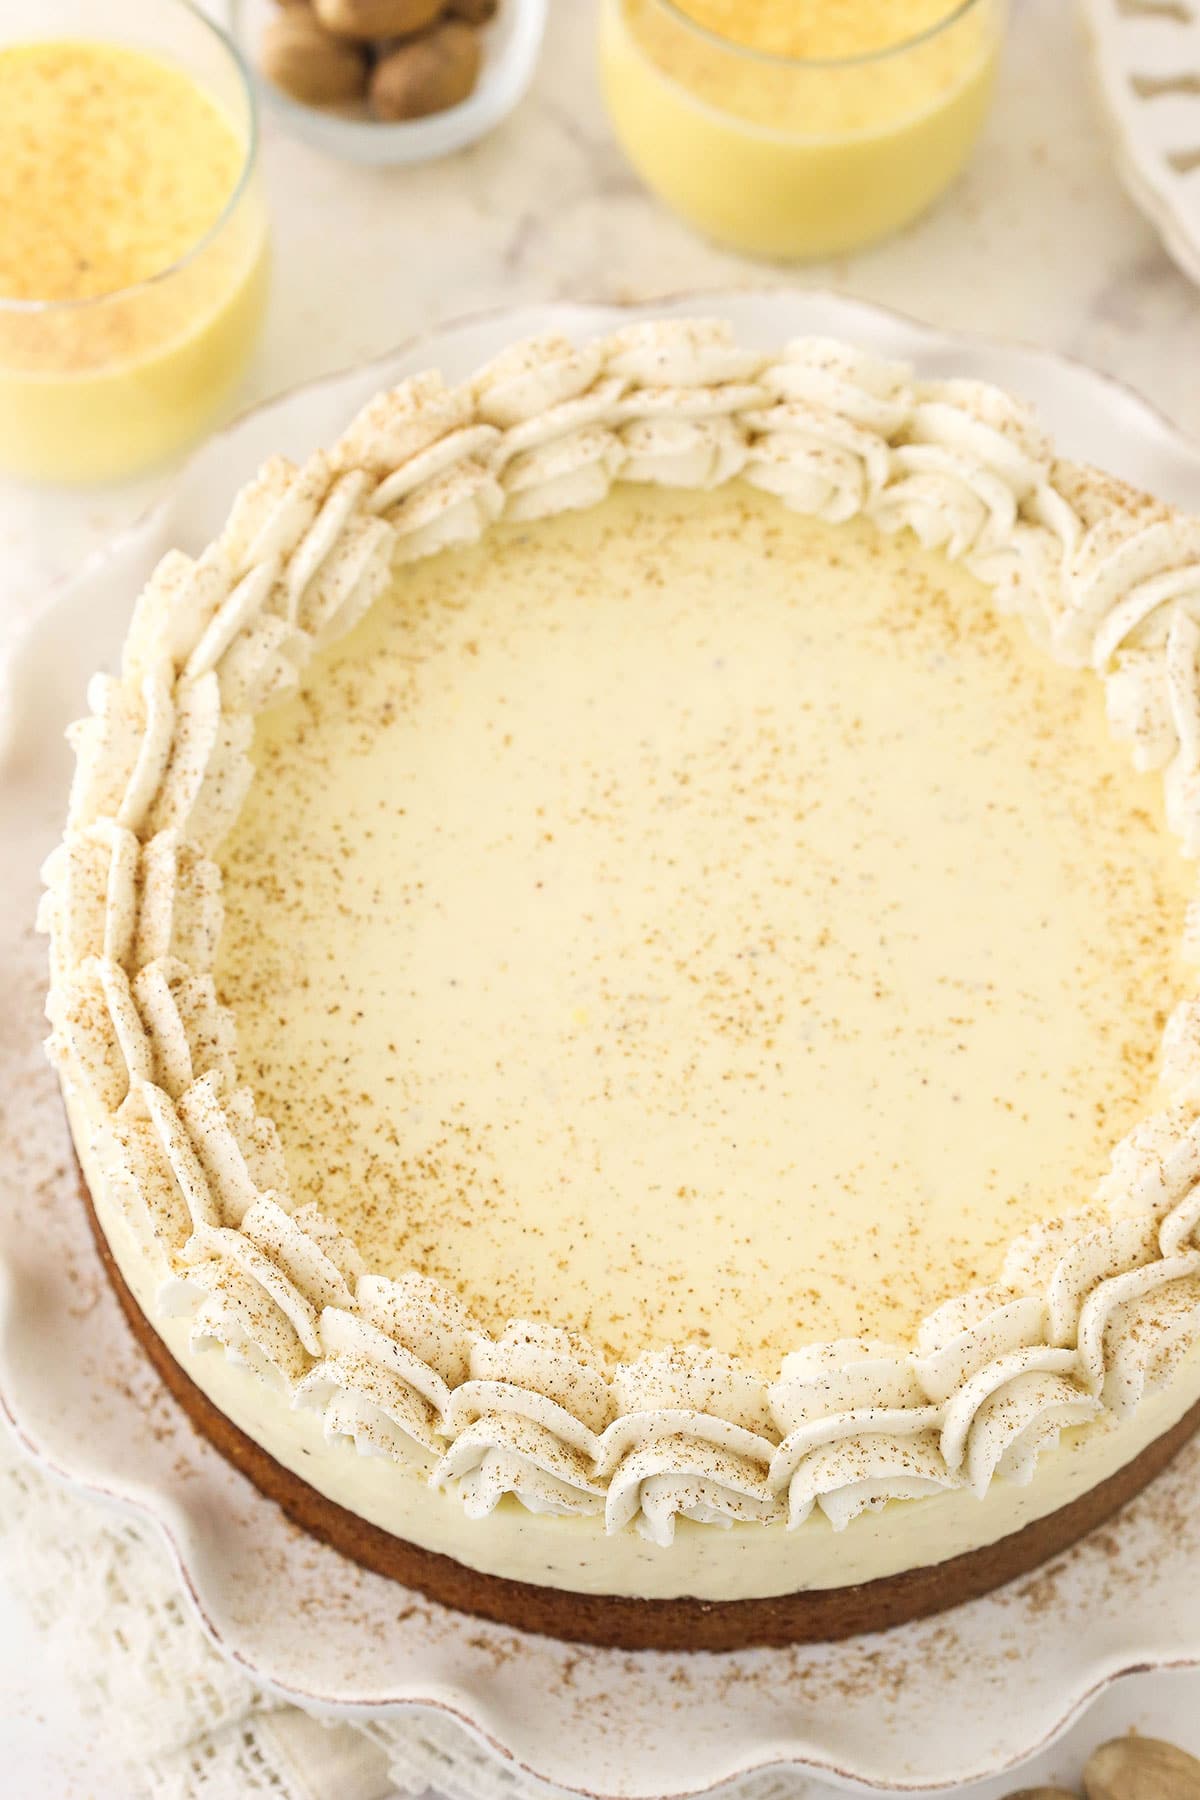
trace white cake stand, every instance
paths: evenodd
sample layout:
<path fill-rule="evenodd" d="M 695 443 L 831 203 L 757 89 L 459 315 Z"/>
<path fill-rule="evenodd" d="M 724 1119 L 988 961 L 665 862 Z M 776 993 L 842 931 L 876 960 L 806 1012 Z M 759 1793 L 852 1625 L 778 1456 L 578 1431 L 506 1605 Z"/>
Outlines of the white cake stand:
<path fill-rule="evenodd" d="M 197 551 L 221 524 L 233 491 L 271 450 L 301 456 L 333 435 L 377 387 L 431 363 L 456 379 L 510 341 L 548 327 L 583 335 L 629 316 L 616 309 L 557 305 L 471 320 L 419 341 L 383 362 L 293 393 L 241 421 L 202 450 L 167 501 L 58 591 L 14 659 L 0 724 L 0 870 L 0 1117 L 0 1399 L 19 1436 L 34 1453 L 69 1479 L 151 1516 L 165 1534 L 187 1590 L 212 1637 L 262 1682 L 304 1703 L 352 1709 L 436 1707 L 517 1766 L 575 1792 L 625 1799 L 693 1795 L 755 1771 L 797 1767 L 889 1791 L 924 1790 L 978 1779 L 1024 1760 L 1064 1727 L 1090 1697 L 1128 1670 L 1200 1664 L 1200 1443 L 1119 1517 L 1043 1571 L 944 1617 L 842 1645 L 717 1655 L 628 1654 L 560 1645 L 464 1619 L 353 1566 L 297 1531 L 202 1440 L 160 1386 L 130 1335 L 101 1271 L 77 1194 L 55 1084 L 41 1057 L 44 946 L 31 932 L 39 860 L 59 834 L 68 764 L 60 728 L 80 711 L 86 674 L 113 661 L 136 590 L 168 543 Z M 934 372 L 980 375 L 1035 399 L 1061 445 L 1183 504 L 1200 505 L 1200 453 L 1126 391 L 1056 357 L 946 336 L 844 298 L 782 291 L 685 297 L 642 313 L 724 313 L 744 340 L 767 347 L 809 331 L 854 338 Z"/>

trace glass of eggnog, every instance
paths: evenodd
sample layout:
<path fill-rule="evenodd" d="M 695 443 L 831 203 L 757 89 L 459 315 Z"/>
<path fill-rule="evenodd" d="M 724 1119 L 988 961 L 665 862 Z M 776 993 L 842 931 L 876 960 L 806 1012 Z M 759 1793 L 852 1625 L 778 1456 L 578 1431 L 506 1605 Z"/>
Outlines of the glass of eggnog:
<path fill-rule="evenodd" d="M 257 336 L 266 288 L 267 231 L 258 171 L 255 97 L 249 74 L 228 38 L 186 0 L 0 0 L 0 470 L 23 478 L 71 482 L 119 479 L 158 461 L 196 438 L 227 407 Z"/>
<path fill-rule="evenodd" d="M 603 86 L 616 135 L 638 173 L 680 216 L 717 242 L 752 255 L 785 260 L 836 256 L 897 230 L 923 211 L 961 170 L 978 136 L 990 99 L 1005 16 L 1005 0 L 602 0 L 600 49 Z"/>

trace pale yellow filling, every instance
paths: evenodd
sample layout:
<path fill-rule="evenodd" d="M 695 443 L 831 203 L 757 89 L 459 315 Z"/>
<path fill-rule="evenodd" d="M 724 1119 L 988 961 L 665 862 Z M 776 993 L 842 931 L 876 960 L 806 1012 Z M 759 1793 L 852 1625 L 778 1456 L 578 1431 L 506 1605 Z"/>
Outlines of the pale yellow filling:
<path fill-rule="evenodd" d="M 712 496 L 625 490 L 591 513 L 493 531 L 483 545 L 411 567 L 353 636 L 321 661 L 301 695 L 259 724 L 254 788 L 224 855 L 227 919 L 217 982 L 238 1020 L 242 1073 L 279 1126 L 296 1198 L 316 1200 L 387 1273 L 414 1266 L 448 1281 L 492 1329 L 513 1314 L 577 1326 L 617 1356 L 672 1339 L 708 1342 L 773 1370 L 790 1347 L 845 1334 L 905 1338 L 939 1301 L 997 1273 L 1005 1245 L 1030 1223 L 1084 1201 L 1117 1139 L 1151 1106 L 1158 1030 L 1183 979 L 1175 960 L 1188 880 L 1163 828 L 1153 778 L 1135 776 L 1107 735 L 1096 678 L 1054 668 L 962 570 L 863 524 L 827 528 L 739 487 Z"/>

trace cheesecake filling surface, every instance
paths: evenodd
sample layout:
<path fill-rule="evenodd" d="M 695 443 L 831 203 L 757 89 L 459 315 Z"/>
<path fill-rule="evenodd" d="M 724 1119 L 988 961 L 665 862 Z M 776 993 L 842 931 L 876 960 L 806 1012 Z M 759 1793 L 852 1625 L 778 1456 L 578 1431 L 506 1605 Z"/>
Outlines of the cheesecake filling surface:
<path fill-rule="evenodd" d="M 279 1130 L 295 1201 L 315 1200 L 383 1274 L 416 1268 L 445 1282 L 494 1333 L 513 1315 L 571 1326 L 618 1359 L 652 1346 L 692 1341 L 741 1356 L 770 1375 L 797 1345 L 852 1336 L 905 1341 L 946 1297 L 997 1278 L 1006 1246 L 1028 1227 L 1086 1203 L 1116 1143 L 1153 1105 L 1159 1037 L 1183 978 L 1177 951 L 1190 879 L 1163 826 L 1158 788 L 1109 737 L 1095 677 L 1052 665 L 967 571 L 861 519 L 832 527 L 736 484 L 713 494 L 623 489 L 592 511 L 493 529 L 479 545 L 407 567 L 353 634 L 319 659 L 299 695 L 257 722 L 254 785 L 223 854 L 226 915 L 216 981 L 238 1024 L 240 1071 Z"/>

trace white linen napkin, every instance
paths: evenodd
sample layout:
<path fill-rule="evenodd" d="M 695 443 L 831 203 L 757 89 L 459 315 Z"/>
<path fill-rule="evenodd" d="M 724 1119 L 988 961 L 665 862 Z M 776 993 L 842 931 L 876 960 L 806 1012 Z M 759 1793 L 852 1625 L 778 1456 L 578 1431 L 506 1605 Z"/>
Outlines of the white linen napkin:
<path fill-rule="evenodd" d="M 563 1792 L 500 1762 L 453 1721 L 433 1712 L 373 1715 L 363 1727 L 301 1710 L 265 1692 L 211 1643 L 191 1609 L 155 1527 L 60 1481 L 38 1467 L 0 1426 L 0 1586 L 23 1597 L 90 1728 L 127 1770 L 128 1800 L 417 1800 L 558 1800 Z M 726 1800 L 801 1800 L 811 1787 L 799 1774 L 765 1774 L 721 1791 Z"/>
<path fill-rule="evenodd" d="M 514 1775 L 473 1743 L 459 1727 L 434 1714 L 373 1716 L 368 1730 L 309 1714 L 266 1693 L 212 1645 L 187 1602 L 155 1528 L 44 1473 L 0 1429 L 0 1584 L 24 1599 L 89 1728 L 127 1771 L 129 1800 L 396 1800 L 437 1790 L 452 1800 L 544 1800 L 555 1791 Z"/>

